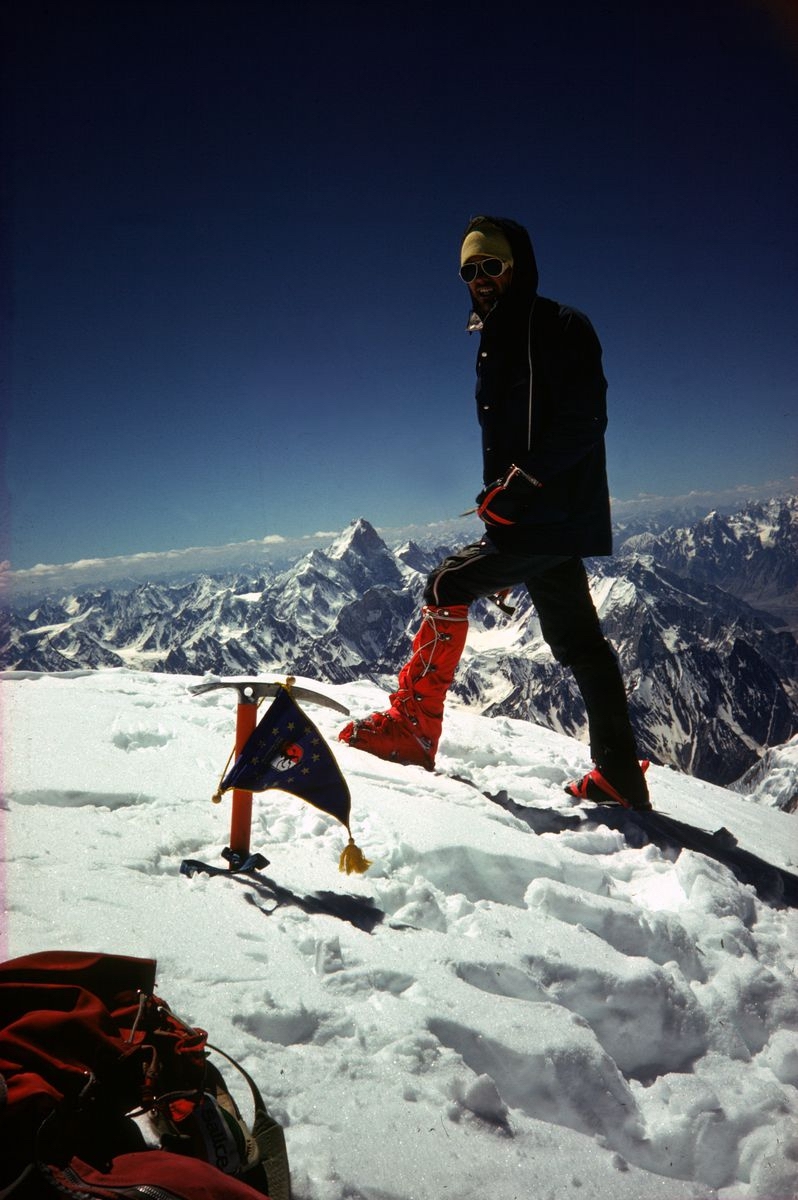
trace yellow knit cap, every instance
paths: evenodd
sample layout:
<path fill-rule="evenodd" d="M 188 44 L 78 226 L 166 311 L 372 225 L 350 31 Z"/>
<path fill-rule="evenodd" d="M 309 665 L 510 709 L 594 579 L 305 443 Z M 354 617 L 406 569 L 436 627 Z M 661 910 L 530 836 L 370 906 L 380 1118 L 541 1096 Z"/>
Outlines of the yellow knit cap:
<path fill-rule="evenodd" d="M 505 234 L 497 227 L 489 223 L 485 223 L 467 234 L 462 244 L 460 260 L 462 265 L 470 258 L 477 255 L 495 257 L 506 263 L 513 264 L 513 253 Z"/>

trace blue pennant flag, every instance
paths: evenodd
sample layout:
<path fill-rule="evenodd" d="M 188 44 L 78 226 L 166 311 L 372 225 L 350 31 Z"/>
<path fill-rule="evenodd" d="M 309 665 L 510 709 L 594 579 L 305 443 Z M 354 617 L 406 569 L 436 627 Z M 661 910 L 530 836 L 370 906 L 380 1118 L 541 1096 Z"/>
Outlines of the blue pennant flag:
<path fill-rule="evenodd" d="M 291 793 L 336 818 L 348 828 L 351 801 L 348 786 L 331 751 L 319 732 L 286 690 L 280 691 L 245 744 L 241 753 L 221 784 L 221 792 L 234 788 L 252 792 L 259 792 L 275 788 Z"/>

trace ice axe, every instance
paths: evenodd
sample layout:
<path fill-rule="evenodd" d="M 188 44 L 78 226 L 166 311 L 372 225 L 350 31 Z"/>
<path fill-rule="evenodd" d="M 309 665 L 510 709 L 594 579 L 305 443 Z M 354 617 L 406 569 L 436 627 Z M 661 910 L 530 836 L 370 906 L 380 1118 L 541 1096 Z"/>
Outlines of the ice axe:
<path fill-rule="evenodd" d="M 295 686 L 294 676 L 287 676 L 284 683 L 266 681 L 255 679 L 210 679 L 188 688 L 192 695 L 203 695 L 219 689 L 228 688 L 235 690 L 238 694 L 234 755 L 239 756 L 256 727 L 258 705 L 265 697 L 275 697 L 286 688 L 295 699 L 334 709 L 344 715 L 349 715 L 349 709 L 329 697 L 306 688 Z M 230 835 L 230 845 L 221 853 L 228 863 L 228 868 L 214 868 L 192 860 L 186 860 L 181 867 L 181 872 L 189 875 L 198 869 L 211 874 L 250 871 L 268 865 L 268 861 L 260 854 L 251 852 L 250 845 L 253 792 L 233 787 Z M 217 804 L 221 799 L 221 792 L 216 792 L 213 799 Z"/>

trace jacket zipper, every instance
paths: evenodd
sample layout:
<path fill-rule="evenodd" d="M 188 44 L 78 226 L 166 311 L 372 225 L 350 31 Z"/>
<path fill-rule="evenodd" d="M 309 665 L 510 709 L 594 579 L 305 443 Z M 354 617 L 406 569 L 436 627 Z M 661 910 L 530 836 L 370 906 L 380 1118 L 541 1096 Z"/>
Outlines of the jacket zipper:
<path fill-rule="evenodd" d="M 120 1187 L 112 1184 L 106 1185 L 97 1185 L 103 1191 L 108 1191 L 130 1200 L 140 1197 L 144 1200 L 179 1200 L 175 1193 L 153 1185 L 146 1184 Z M 63 1171 L 64 1176 L 69 1182 L 83 1188 L 93 1189 L 93 1185 L 87 1183 L 71 1166 Z M 71 1190 L 68 1194 L 80 1200 L 94 1200 L 98 1193 L 92 1189 L 78 1192 Z M 50 1180 L 57 1186 L 56 1180 Z"/>
<path fill-rule="evenodd" d="M 531 305 L 528 324 L 528 356 L 529 378 L 528 409 L 528 421 L 527 452 L 531 452 L 532 440 L 532 422 L 533 400 L 534 376 L 532 357 L 531 335 L 532 323 L 535 307 L 537 297 L 535 295 Z"/>
<path fill-rule="evenodd" d="M 158 1187 L 150 1185 L 139 1185 L 133 1189 L 127 1190 L 119 1194 L 130 1197 L 142 1197 L 148 1200 L 178 1200 L 175 1194 Z"/>

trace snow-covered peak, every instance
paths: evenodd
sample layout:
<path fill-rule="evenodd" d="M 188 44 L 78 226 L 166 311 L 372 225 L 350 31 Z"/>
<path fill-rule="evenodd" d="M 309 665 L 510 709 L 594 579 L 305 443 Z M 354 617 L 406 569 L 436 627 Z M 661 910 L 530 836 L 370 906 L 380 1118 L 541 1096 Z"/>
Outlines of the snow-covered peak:
<path fill-rule="evenodd" d="M 794 633 L 798 628 L 798 496 L 789 496 L 751 505 L 729 516 L 715 510 L 689 527 L 670 528 L 659 534 L 638 534 L 627 539 L 622 548 L 623 556 L 652 555 L 658 564 L 689 578 L 715 584 L 751 604 L 772 614 Z"/>
<path fill-rule="evenodd" d="M 395 557 L 412 570 L 424 574 L 428 574 L 439 559 L 421 548 L 416 542 L 411 539 L 399 546 L 394 551 Z"/>
<path fill-rule="evenodd" d="M 387 547 L 374 528 L 366 519 L 361 517 L 351 523 L 331 545 L 326 553 L 332 559 L 339 559 L 349 555 L 356 555 L 360 557 L 369 557 L 389 553 Z"/>

